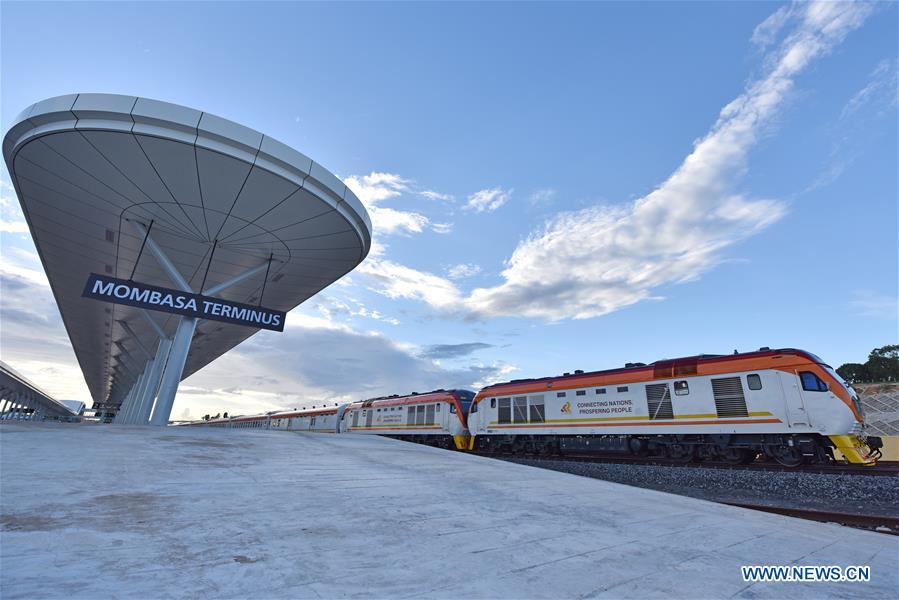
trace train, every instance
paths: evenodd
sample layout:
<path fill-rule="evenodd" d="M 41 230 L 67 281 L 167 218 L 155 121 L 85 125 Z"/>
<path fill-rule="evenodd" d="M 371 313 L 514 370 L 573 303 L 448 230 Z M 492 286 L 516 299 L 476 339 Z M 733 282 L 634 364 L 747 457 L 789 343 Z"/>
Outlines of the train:
<path fill-rule="evenodd" d="M 349 403 L 246 416 L 237 416 L 190 422 L 181 425 L 235 428 L 270 429 L 287 431 L 341 433 L 377 435 L 450 449 L 469 450 L 470 438 L 466 425 L 466 416 L 475 394 L 467 390 L 439 390 L 424 393 L 413 393 L 405 396 L 393 395 Z"/>
<path fill-rule="evenodd" d="M 863 408 L 856 392 L 827 363 L 808 351 L 790 348 L 760 350 L 729 355 L 702 355 L 644 363 L 627 363 L 623 368 L 590 372 L 576 371 L 559 376 L 514 380 L 487 386 L 476 393 L 457 389 L 388 396 L 332 406 L 187 423 L 192 426 L 247 427 L 286 430 L 378 435 L 483 454 L 540 455 L 606 455 L 656 457 L 682 462 L 705 461 L 748 464 L 762 457 L 788 467 L 841 460 L 860 465 L 874 465 L 881 456 L 882 438 L 865 435 Z"/>

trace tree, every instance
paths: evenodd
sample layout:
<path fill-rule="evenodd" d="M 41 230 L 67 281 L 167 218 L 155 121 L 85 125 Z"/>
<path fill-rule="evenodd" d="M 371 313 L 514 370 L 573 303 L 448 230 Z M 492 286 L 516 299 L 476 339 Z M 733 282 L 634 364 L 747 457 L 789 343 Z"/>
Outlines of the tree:
<path fill-rule="evenodd" d="M 210 420 L 210 416 L 211 415 L 207 414 L 203 416 L 203 420 L 207 421 Z"/>
<path fill-rule="evenodd" d="M 846 382 L 851 384 L 858 383 L 866 383 L 871 381 L 871 377 L 866 366 L 864 364 L 856 363 L 845 363 L 835 370 Z"/>
<path fill-rule="evenodd" d="M 869 372 L 872 381 L 899 381 L 899 345 L 889 345 L 872 350 L 866 363 L 865 366 Z"/>
<path fill-rule="evenodd" d="M 226 419 L 229 417 L 228 412 L 224 412 L 223 414 L 223 418 L 227 418 Z"/>

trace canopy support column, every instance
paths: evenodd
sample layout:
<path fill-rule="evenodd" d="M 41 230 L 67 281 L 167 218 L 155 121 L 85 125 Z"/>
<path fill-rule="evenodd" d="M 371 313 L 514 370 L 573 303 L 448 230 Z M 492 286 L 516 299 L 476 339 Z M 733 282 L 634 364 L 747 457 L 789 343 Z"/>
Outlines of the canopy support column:
<path fill-rule="evenodd" d="M 172 340 L 167 338 L 162 338 L 159 342 L 158 348 L 149 373 L 145 387 L 142 394 L 136 419 L 137 424 L 142 425 L 147 425 L 149 421 L 156 397 L 160 387 L 161 380 L 172 346 Z"/>
<path fill-rule="evenodd" d="M 170 416 L 178 386 L 180 382 L 189 351 L 191 342 L 199 319 L 192 317 L 181 317 L 174 337 L 172 341 L 167 363 L 163 373 L 158 396 L 153 412 L 150 424 L 156 426 L 166 426 Z"/>

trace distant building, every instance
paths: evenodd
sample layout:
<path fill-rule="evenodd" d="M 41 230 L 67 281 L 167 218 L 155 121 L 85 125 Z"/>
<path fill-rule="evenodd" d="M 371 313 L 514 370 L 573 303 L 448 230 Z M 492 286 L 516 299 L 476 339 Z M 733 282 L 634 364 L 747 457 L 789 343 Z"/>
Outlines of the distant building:
<path fill-rule="evenodd" d="M 60 402 L 67 407 L 78 416 L 84 416 L 84 412 L 87 405 L 84 402 L 76 400 L 63 400 Z"/>

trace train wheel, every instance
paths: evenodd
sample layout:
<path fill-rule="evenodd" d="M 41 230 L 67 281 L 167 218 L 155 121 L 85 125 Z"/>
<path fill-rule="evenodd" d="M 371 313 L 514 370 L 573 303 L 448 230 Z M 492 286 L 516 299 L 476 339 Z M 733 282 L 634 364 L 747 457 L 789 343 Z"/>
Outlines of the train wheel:
<path fill-rule="evenodd" d="M 695 450 L 693 446 L 680 444 L 673 444 L 668 447 L 667 451 L 668 457 L 676 461 L 685 463 L 693 461 L 695 454 Z"/>
<path fill-rule="evenodd" d="M 771 447 L 770 449 L 772 457 L 780 464 L 786 467 L 793 468 L 800 466 L 803 462 L 803 457 L 798 448 L 784 445 Z"/>
<path fill-rule="evenodd" d="M 732 465 L 743 465 L 748 464 L 754 461 L 757 455 L 757 454 L 745 448 L 726 448 L 720 453 L 725 463 Z"/>

